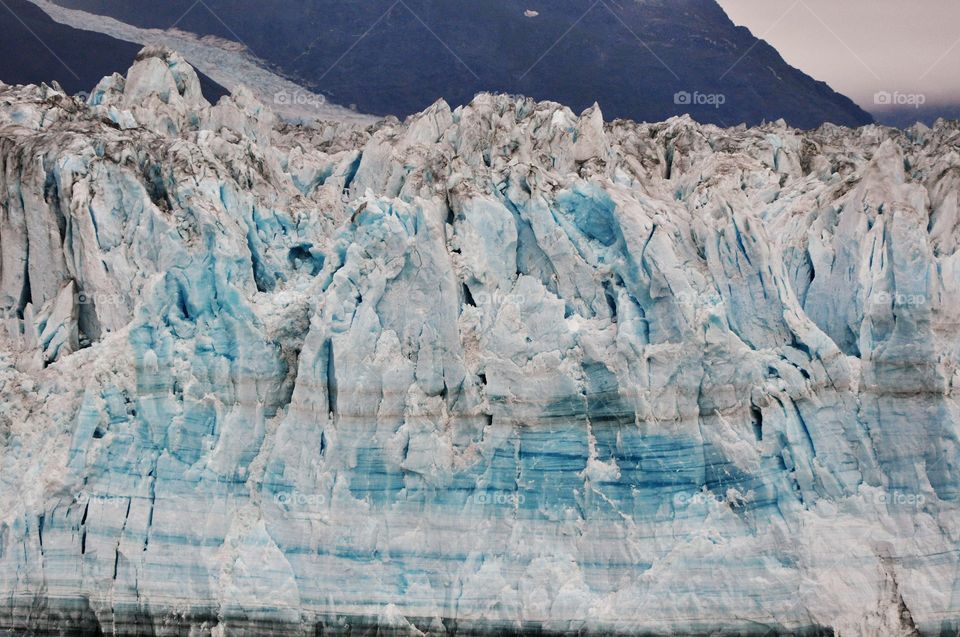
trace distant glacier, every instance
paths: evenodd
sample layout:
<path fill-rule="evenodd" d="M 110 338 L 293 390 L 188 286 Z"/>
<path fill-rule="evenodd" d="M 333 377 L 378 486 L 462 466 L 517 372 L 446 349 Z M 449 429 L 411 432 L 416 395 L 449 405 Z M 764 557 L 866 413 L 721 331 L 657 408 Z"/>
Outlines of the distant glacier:
<path fill-rule="evenodd" d="M 960 632 L 960 412 L 956 396 L 960 380 L 960 125 L 794 129 L 782 123 L 724 129 L 682 118 L 650 124 L 605 120 L 597 106 L 577 115 L 559 104 L 487 93 L 454 110 L 442 101 L 403 122 L 286 124 L 243 87 L 211 106 L 202 96 L 195 72 L 177 52 L 149 46 L 125 76 L 105 77 L 84 102 L 51 86 L 0 87 L 0 634 L 213 635 L 502 635 L 952 635 Z"/>

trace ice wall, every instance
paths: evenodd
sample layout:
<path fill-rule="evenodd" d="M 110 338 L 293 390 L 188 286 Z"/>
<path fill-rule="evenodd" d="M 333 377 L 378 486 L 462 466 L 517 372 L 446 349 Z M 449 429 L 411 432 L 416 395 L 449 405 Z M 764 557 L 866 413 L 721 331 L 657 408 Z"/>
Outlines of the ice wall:
<path fill-rule="evenodd" d="M 189 65 L 169 50 L 146 49 L 126 77 L 104 78 L 85 104 L 51 87 L 0 87 L 0 339 L 0 631 L 89 629 L 118 634 L 520 633 L 726 633 L 951 634 L 960 628 L 958 375 L 960 129 L 955 122 L 901 131 L 879 127 L 799 131 L 776 122 L 759 128 L 720 129 L 680 118 L 657 124 L 605 123 L 598 107 L 577 116 L 558 104 L 487 94 L 454 111 L 441 102 L 403 123 L 390 119 L 365 129 L 341 125 L 287 126 L 242 90 L 212 106 L 204 101 Z"/>

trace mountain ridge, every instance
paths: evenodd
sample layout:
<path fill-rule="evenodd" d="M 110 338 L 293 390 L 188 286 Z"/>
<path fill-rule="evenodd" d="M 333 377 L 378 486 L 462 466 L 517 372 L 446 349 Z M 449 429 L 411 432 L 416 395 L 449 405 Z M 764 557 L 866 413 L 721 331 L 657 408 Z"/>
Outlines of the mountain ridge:
<path fill-rule="evenodd" d="M 305 86 L 323 92 L 330 101 L 373 114 L 405 116 L 424 109 L 440 96 L 453 105 L 467 104 L 475 94 L 486 91 L 516 93 L 559 102 L 581 111 L 597 100 L 609 116 L 656 122 L 687 110 L 700 121 L 730 125 L 781 119 L 805 129 L 827 121 L 847 126 L 873 122 L 870 115 L 826 85 L 789 66 L 770 45 L 753 37 L 747 28 L 735 26 L 715 0 L 595 2 L 532 0 L 523 6 L 511 0 L 497 0 L 481 4 L 432 0 L 376 1 L 346 4 L 327 0 L 305 0 L 270 4 L 214 0 L 200 4 L 177 0 L 144 11 L 145 4 L 123 0 L 58 0 L 57 5 L 102 13 L 143 27 L 166 28 L 171 26 L 241 42 L 257 55 Z M 681 93 L 725 96 L 720 109 L 708 104 L 676 104 L 675 95 Z"/>

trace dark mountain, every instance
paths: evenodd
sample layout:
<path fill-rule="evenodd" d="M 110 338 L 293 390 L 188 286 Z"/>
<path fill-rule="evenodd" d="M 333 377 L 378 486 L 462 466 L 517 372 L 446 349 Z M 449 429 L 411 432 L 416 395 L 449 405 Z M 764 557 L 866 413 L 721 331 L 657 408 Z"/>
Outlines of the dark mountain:
<path fill-rule="evenodd" d="M 138 44 L 123 41 L 101 34 L 77 29 L 55 22 L 41 9 L 27 0 L 1 0 L 0 5 L 0 23 L 3 35 L 0 39 L 0 80 L 8 84 L 35 84 L 56 81 L 69 93 L 91 90 L 101 78 L 114 72 L 124 73 L 142 46 Z M 215 100 L 226 93 L 225 89 L 199 73 L 203 93 L 209 99 Z"/>
<path fill-rule="evenodd" d="M 516 93 L 558 101 L 580 110 L 598 100 L 606 116 L 653 121 L 688 111 L 700 121 L 731 125 L 783 118 L 797 127 L 813 127 L 825 121 L 856 126 L 872 121 L 872 117 L 848 99 L 787 64 L 775 50 L 742 27 L 736 27 L 714 0 L 461 0 L 202 0 L 170 0 L 160 3 L 144 0 L 57 0 L 61 5 L 107 15 L 142 27 L 177 28 L 241 41 L 255 54 L 291 78 L 325 93 L 332 101 L 372 113 L 405 115 L 422 109 L 441 96 L 458 105 L 482 90 Z"/>

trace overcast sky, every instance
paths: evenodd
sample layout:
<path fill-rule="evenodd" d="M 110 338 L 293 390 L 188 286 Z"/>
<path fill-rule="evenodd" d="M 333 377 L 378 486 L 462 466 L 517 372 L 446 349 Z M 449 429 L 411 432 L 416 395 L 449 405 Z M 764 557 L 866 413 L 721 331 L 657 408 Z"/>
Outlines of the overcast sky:
<path fill-rule="evenodd" d="M 788 62 L 850 97 L 868 110 L 873 107 L 873 94 L 878 91 L 924 93 L 928 104 L 943 102 L 960 103 L 960 0 L 718 0 L 736 24 L 748 27 L 757 36 L 773 44 Z"/>

